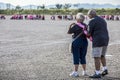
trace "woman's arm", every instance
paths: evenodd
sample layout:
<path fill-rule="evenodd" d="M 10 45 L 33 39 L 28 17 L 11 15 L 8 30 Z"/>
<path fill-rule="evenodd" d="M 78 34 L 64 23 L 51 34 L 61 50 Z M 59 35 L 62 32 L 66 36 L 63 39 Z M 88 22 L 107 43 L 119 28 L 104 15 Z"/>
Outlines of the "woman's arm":
<path fill-rule="evenodd" d="M 72 23 L 69 27 L 68 32 L 66 33 L 71 34 L 73 33 L 71 29 L 72 29 L 72 28 L 75 24 L 76 23 Z"/>

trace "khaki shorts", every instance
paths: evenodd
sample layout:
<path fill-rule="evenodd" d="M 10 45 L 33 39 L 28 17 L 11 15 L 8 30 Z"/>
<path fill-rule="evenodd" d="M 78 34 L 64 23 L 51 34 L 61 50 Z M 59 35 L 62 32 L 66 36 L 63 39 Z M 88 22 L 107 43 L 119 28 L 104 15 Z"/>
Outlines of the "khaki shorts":
<path fill-rule="evenodd" d="M 102 47 L 93 47 L 92 54 L 93 57 L 98 57 L 105 56 L 106 55 L 107 47 L 108 46 L 104 46 Z"/>

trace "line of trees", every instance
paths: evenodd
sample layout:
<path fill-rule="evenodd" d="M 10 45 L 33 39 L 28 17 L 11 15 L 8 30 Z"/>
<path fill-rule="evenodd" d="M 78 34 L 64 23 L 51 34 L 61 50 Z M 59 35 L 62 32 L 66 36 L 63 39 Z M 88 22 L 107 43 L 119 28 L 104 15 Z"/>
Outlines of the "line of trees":
<path fill-rule="evenodd" d="M 30 9 L 22 9 L 22 7 L 18 5 L 14 8 L 16 9 L 11 9 L 11 8 L 10 4 L 6 4 L 7 9 L 4 10 L 0 9 L 0 14 L 12 15 L 13 14 L 78 14 L 76 13 L 81 12 L 85 14 L 88 12 L 88 9 L 81 8 L 77 9 L 70 9 L 71 5 L 72 4 L 63 4 L 65 5 L 61 4 L 56 4 L 56 8 L 54 8 L 46 9 L 46 6 L 43 4 L 44 5 L 40 6 L 41 5 L 37 6 L 37 9 L 32 9 L 32 6 L 30 6 Z M 99 15 L 103 14 L 107 14 L 111 15 L 111 14 L 115 15 L 119 15 L 120 13 L 120 9 L 119 8 L 111 9 L 107 9 L 101 8 L 103 9 L 97 9 L 98 14 L 101 14 Z"/>

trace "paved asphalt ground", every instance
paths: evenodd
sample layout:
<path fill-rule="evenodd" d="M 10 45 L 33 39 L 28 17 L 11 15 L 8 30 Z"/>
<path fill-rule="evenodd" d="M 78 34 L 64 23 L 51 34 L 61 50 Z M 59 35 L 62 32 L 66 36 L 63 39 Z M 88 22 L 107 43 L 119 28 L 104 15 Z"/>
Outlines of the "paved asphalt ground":
<path fill-rule="evenodd" d="M 69 77 L 69 73 L 71 73 L 73 69 L 72 59 L 72 55 L 69 51 L 69 44 L 71 41 L 71 35 L 67 34 L 68 27 L 71 23 L 76 21 L 71 21 L 59 20 L 53 21 L 48 18 L 44 21 L 40 20 L 9 20 L 9 16 L 6 20 L 0 20 L 0 80 L 94 80 L 87 77 L 85 77 L 81 76 L 82 70 L 80 65 L 79 69 L 80 77 L 76 78 Z M 110 40 L 108 49 L 107 54 L 107 65 L 109 70 L 109 74 L 101 79 L 95 79 L 98 80 L 120 80 L 120 29 L 120 21 L 107 21 L 110 36 Z M 89 44 L 87 56 L 87 70 L 89 75 L 92 75 L 94 72 L 94 63 L 93 59 L 91 55 L 91 42 L 89 42 Z M 88 23 L 88 20 L 84 22 Z"/>

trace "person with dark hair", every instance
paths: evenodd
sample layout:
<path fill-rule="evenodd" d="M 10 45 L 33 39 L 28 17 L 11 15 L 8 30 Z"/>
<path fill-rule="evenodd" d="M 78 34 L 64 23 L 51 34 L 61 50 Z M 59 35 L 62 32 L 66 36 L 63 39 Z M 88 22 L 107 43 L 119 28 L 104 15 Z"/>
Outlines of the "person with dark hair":
<path fill-rule="evenodd" d="M 104 76 L 108 74 L 108 70 L 106 64 L 106 60 L 105 56 L 106 54 L 107 48 L 109 41 L 109 36 L 107 28 L 107 24 L 105 20 L 102 18 L 98 16 L 97 15 L 96 11 L 93 9 L 88 11 L 88 17 L 92 20 L 90 21 L 88 26 L 89 26 L 88 36 L 92 36 L 92 55 L 94 59 L 95 67 L 96 71 L 95 69 L 95 74 L 89 77 L 92 78 L 101 78 L 101 75 Z M 101 62 L 103 67 L 103 71 L 104 72 L 100 73 L 100 66 Z"/>
<path fill-rule="evenodd" d="M 83 14 L 82 13 L 78 13 L 76 16 L 77 23 L 72 23 L 69 28 L 68 33 L 69 34 L 73 34 L 72 38 L 73 37 L 72 47 L 71 45 L 72 49 L 73 59 L 74 67 L 74 71 L 69 75 L 73 77 L 78 77 L 79 76 L 78 71 L 79 64 L 81 64 L 83 69 L 83 73 L 82 74 L 83 76 L 87 76 L 86 69 L 86 59 L 87 49 L 88 43 L 87 38 L 84 32 L 87 30 L 87 25 L 84 23 L 83 22 L 85 18 Z"/>
<path fill-rule="evenodd" d="M 1 14 L 0 19 L 6 19 L 4 15 L 2 15 Z"/>
<path fill-rule="evenodd" d="M 45 20 L 45 16 L 43 14 L 42 19 L 43 20 Z"/>

